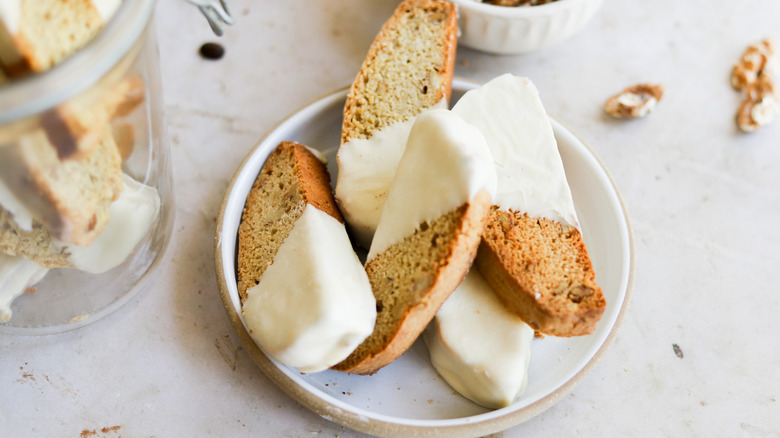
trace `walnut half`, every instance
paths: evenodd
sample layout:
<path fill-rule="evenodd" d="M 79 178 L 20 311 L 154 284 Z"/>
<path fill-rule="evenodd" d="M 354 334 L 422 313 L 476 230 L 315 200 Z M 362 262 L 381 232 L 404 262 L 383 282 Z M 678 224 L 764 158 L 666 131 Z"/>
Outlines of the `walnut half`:
<path fill-rule="evenodd" d="M 643 117 L 652 111 L 663 96 L 663 86 L 659 84 L 638 84 L 627 88 L 621 92 L 609 98 L 605 104 L 604 108 L 606 113 L 617 118 L 639 118 Z"/>
<path fill-rule="evenodd" d="M 736 116 L 737 125 L 743 132 L 756 132 L 760 127 L 771 123 L 778 111 L 778 103 L 774 96 L 768 95 L 759 100 L 755 100 L 749 97 L 745 99 L 738 109 Z"/>
<path fill-rule="evenodd" d="M 736 113 L 736 124 L 743 132 L 753 132 L 770 123 L 778 111 L 778 97 L 776 84 L 778 67 L 778 56 L 774 40 L 768 38 L 748 47 L 733 68 L 731 76 L 731 84 L 734 89 L 744 92 L 745 98 Z"/>

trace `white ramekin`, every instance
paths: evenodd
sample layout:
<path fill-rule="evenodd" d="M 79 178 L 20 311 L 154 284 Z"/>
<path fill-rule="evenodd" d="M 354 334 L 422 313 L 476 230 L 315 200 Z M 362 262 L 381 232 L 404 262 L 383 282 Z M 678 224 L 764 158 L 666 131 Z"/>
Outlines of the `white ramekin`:
<path fill-rule="evenodd" d="M 496 54 L 515 54 L 526 53 L 561 42 L 572 36 L 589 21 L 600 6 L 604 0 L 562 0 L 537 6 L 523 7 L 514 7 L 498 6 L 482 3 L 476 0 L 449 0 L 458 5 L 459 11 L 460 44 L 481 51 Z"/>

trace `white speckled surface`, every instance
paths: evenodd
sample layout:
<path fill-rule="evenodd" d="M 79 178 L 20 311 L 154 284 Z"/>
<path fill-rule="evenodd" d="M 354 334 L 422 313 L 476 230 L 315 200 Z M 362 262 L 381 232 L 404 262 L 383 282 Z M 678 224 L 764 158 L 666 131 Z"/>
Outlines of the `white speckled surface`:
<path fill-rule="evenodd" d="M 778 224 L 780 215 L 780 120 L 751 136 L 738 133 L 732 118 L 740 99 L 727 83 L 730 68 L 748 44 L 772 33 L 780 39 L 780 3 L 776 0 L 658 0 L 650 2 L 607 0 L 592 22 L 572 40 L 531 55 L 497 57 L 463 49 L 459 51 L 455 75 L 483 81 L 505 72 L 529 76 L 536 84 L 549 111 L 586 141 L 606 165 L 620 189 L 632 219 L 637 263 L 632 302 L 616 341 L 597 366 L 569 396 L 544 413 L 497 436 L 511 437 L 652 436 L 780 436 L 780 299 L 772 272 L 780 263 Z M 205 61 L 196 54 L 201 43 L 216 39 L 196 9 L 180 0 L 161 0 L 157 19 L 177 196 L 177 217 L 167 256 L 148 287 L 122 309 L 92 325 L 59 335 L 36 337 L 0 336 L 0 436 L 42 437 L 55 436 L 155 437 L 186 436 L 361 437 L 302 408 L 265 378 L 240 345 L 223 308 L 215 281 L 213 245 L 214 223 L 224 191 L 237 166 L 259 138 L 294 110 L 351 82 L 377 29 L 395 7 L 396 0 L 269 1 L 230 0 L 237 22 L 220 41 L 228 51 L 221 61 Z M 655 112 L 642 120 L 622 122 L 603 116 L 601 106 L 607 97 L 640 80 L 662 82 L 667 93 Z"/>

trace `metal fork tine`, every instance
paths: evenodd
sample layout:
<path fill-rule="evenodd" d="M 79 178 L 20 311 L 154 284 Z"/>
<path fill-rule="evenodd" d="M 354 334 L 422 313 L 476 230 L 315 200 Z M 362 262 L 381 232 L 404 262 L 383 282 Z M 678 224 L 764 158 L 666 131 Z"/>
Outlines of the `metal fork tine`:
<path fill-rule="evenodd" d="M 197 6 L 208 22 L 213 32 L 218 36 L 222 36 L 223 32 L 221 26 L 222 24 L 232 25 L 234 21 L 228 6 L 227 0 L 189 0 L 189 2 Z"/>
<path fill-rule="evenodd" d="M 229 7 L 226 0 L 219 0 L 222 7 L 221 9 L 217 8 L 217 11 L 223 21 L 228 24 L 233 24 L 234 22 L 232 15 L 231 15 Z"/>
<path fill-rule="evenodd" d="M 209 6 L 199 6 L 199 8 L 202 13 L 206 18 L 213 32 L 218 36 L 222 36 L 223 32 L 221 28 L 218 23 L 219 20 L 215 11 L 213 7 Z"/>

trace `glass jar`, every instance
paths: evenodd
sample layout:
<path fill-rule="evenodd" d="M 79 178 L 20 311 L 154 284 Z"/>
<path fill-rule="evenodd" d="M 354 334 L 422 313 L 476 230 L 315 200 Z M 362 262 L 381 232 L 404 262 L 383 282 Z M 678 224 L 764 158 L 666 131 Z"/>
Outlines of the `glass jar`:
<path fill-rule="evenodd" d="M 141 288 L 149 273 L 160 260 L 170 236 L 174 216 L 170 152 L 164 119 L 158 53 L 152 17 L 154 0 L 124 0 L 106 26 L 80 50 L 46 72 L 26 75 L 0 84 L 0 274 L 0 333 L 43 334 L 65 331 L 93 322 L 121 307 Z"/>

